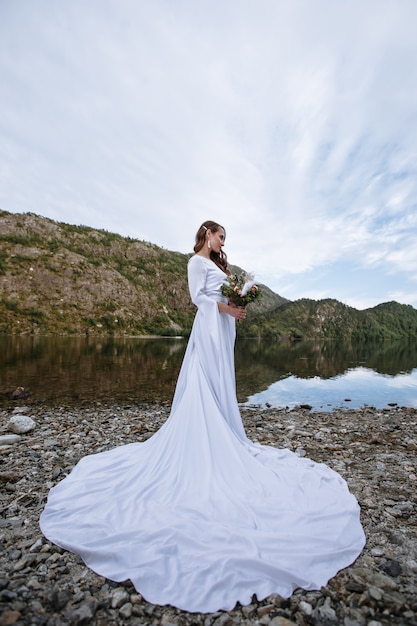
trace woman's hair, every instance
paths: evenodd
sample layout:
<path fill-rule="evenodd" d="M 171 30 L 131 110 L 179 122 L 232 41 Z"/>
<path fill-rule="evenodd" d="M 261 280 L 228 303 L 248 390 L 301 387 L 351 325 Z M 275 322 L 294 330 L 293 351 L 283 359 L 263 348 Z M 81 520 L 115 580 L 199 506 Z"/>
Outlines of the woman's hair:
<path fill-rule="evenodd" d="M 217 232 L 217 231 L 222 228 L 226 237 L 226 232 L 223 226 L 211 220 L 207 220 L 200 226 L 196 234 L 195 241 L 194 252 L 197 253 L 202 249 L 205 243 L 206 239 L 206 234 L 209 229 L 213 233 Z M 228 274 L 230 273 L 228 267 L 226 254 L 222 250 L 218 253 L 210 249 L 210 257 L 213 262 L 223 271 Z"/>

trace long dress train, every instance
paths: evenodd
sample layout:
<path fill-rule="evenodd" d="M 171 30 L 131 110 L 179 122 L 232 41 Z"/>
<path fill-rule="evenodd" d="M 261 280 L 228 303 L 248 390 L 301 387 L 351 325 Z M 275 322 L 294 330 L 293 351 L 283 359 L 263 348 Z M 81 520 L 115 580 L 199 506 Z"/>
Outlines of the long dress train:
<path fill-rule="evenodd" d="M 51 490 L 40 520 L 41 530 L 50 541 L 79 555 L 90 568 L 113 581 L 130 580 L 147 601 L 161 605 L 169 604 L 191 612 L 212 612 L 220 609 L 231 610 L 237 602 L 248 604 L 255 593 L 260 601 L 273 592 L 289 597 L 295 588 L 318 589 L 340 570 L 354 561 L 363 548 L 365 540 L 359 517 L 359 506 L 343 479 L 326 465 L 298 457 L 288 450 L 253 443 L 245 435 L 236 398 L 234 368 L 235 319 L 218 311 L 217 301 L 224 301 L 219 289 L 226 275 L 210 260 L 195 254 L 187 265 L 191 298 L 198 308 L 178 380 L 170 415 L 162 428 L 146 441 L 126 445 L 104 452 L 84 457 L 67 477 Z"/>

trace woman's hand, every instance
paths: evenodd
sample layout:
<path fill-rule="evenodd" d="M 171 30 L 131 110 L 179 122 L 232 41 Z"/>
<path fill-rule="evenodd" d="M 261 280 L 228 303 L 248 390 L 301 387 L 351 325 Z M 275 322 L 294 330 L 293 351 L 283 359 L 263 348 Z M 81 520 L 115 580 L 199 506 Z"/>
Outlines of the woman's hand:
<path fill-rule="evenodd" d="M 232 316 L 238 321 L 244 320 L 246 316 L 246 307 L 239 307 L 231 303 L 228 304 L 218 303 L 219 311 L 226 313 Z"/>
<path fill-rule="evenodd" d="M 240 307 L 233 305 L 228 305 L 231 310 L 229 314 L 236 318 L 238 322 L 245 319 L 246 317 L 246 308 L 244 307 Z"/>

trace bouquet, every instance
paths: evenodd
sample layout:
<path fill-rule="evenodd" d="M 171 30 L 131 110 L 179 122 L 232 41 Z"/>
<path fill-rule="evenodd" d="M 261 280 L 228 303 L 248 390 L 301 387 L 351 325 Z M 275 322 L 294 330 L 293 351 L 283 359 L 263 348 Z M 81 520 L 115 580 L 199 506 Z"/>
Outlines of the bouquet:
<path fill-rule="evenodd" d="M 227 278 L 227 282 L 223 283 L 221 287 L 221 293 L 234 305 L 240 307 L 246 307 L 249 303 L 254 301 L 261 295 L 261 291 L 255 283 L 254 276 L 252 273 L 241 272 L 240 274 L 230 274 Z"/>

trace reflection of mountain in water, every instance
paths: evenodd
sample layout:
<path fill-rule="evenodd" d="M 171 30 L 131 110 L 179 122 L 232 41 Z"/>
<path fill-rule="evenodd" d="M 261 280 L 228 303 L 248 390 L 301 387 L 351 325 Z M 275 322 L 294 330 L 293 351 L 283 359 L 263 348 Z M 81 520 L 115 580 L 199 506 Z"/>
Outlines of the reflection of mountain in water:
<path fill-rule="evenodd" d="M 0 391 L 4 393 L 18 386 L 29 387 L 33 394 L 30 399 L 38 401 L 43 400 L 59 404 L 60 402 L 104 400 L 131 403 L 160 401 L 165 402 L 171 399 L 186 343 L 182 340 L 168 339 L 98 339 L 65 337 L 38 337 L 16 337 L 0 338 L 0 345 L 5 356 L 0 367 Z"/>
<path fill-rule="evenodd" d="M 292 343 L 272 343 L 261 340 L 242 340 L 237 343 L 236 356 L 237 386 L 239 399 L 243 401 L 245 396 L 254 394 L 275 382 L 292 374 L 300 378 L 318 377 L 328 379 L 342 375 L 350 369 L 360 366 L 364 366 L 377 372 L 394 376 L 405 372 L 410 373 L 417 365 L 417 344 L 408 342 L 386 342 L 351 344 L 328 341 L 322 342 L 304 341 Z"/>
<path fill-rule="evenodd" d="M 169 339 L 107 338 L 21 336 L 13 337 L 2 336 L 0 340 L 0 393 L 4 395 L 19 386 L 30 388 L 32 394 L 26 402 L 44 401 L 50 403 L 92 402 L 98 400 L 119 402 L 131 404 L 147 402 L 171 402 L 186 344 L 185 340 Z M 240 401 L 268 387 L 273 383 L 292 374 L 300 378 L 319 377 L 323 379 L 332 378 L 358 366 L 364 366 L 377 372 L 394 376 L 400 373 L 409 372 L 417 366 L 417 345 L 409 343 L 344 344 L 333 342 L 313 342 L 277 343 L 261 340 L 239 338 L 236 347 L 237 394 Z"/>

